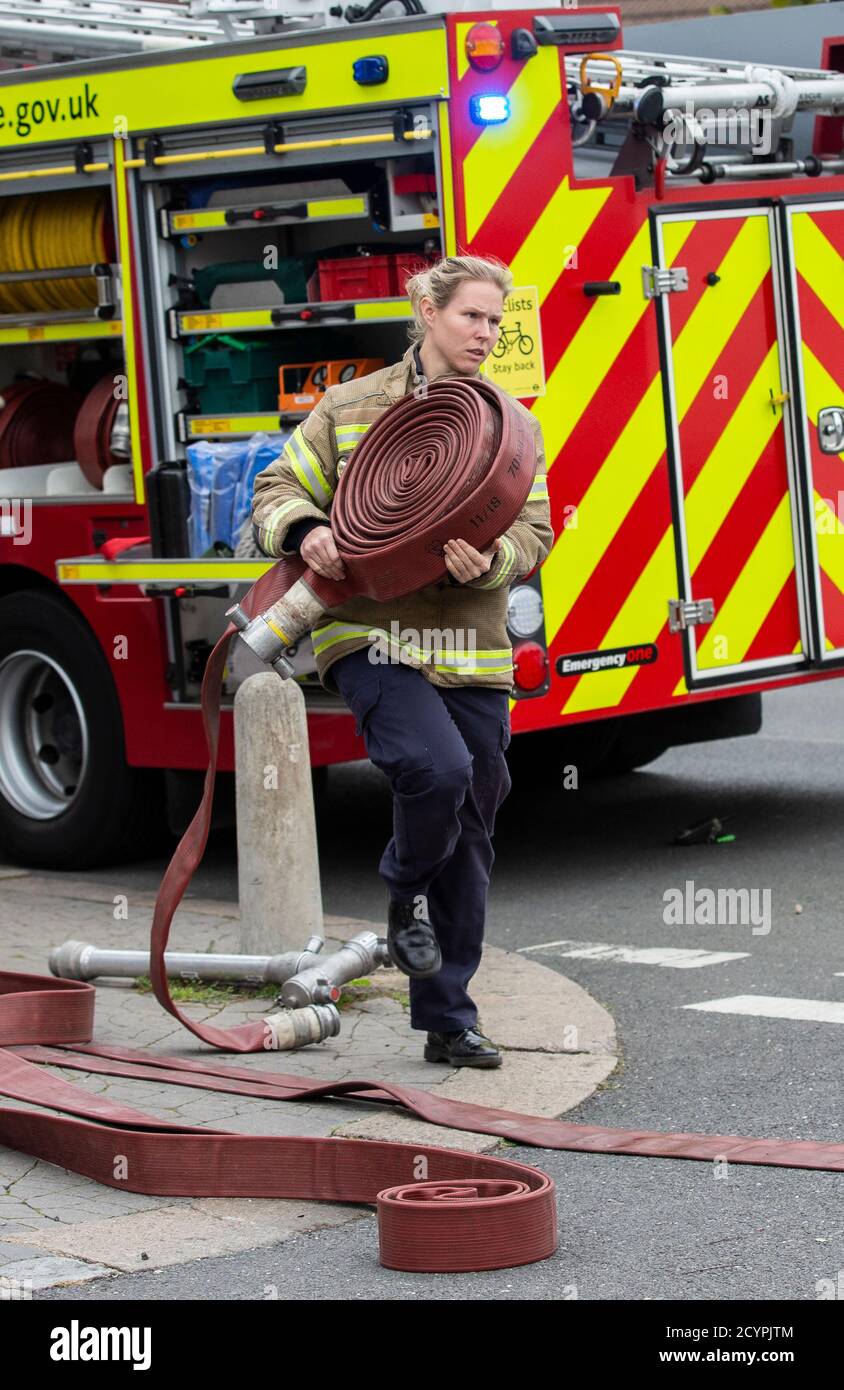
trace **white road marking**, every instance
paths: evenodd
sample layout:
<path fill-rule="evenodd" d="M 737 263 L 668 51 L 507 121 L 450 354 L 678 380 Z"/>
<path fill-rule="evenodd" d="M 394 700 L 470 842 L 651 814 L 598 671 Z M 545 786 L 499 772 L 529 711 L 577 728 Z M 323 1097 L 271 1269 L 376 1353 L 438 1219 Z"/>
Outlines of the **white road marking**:
<path fill-rule="evenodd" d="M 688 1009 L 762 1017 L 838 1023 L 844 1023 L 844 1002 L 759 995 L 741 995 L 681 1006 Z"/>
<path fill-rule="evenodd" d="M 613 960 L 629 963 L 678 968 L 695 968 L 747 957 L 751 953 L 745 952 L 708 951 L 700 948 L 659 947 L 643 948 L 566 940 L 560 940 L 518 949 L 520 953 L 539 951 L 565 958 Z"/>

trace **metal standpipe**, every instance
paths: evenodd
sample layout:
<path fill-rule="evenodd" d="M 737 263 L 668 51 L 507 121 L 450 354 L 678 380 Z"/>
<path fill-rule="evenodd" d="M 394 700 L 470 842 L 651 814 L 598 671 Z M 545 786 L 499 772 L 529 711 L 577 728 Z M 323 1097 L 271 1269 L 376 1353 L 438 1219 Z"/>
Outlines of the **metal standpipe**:
<path fill-rule="evenodd" d="M 325 990 L 329 988 L 332 1001 L 338 997 L 340 985 L 389 963 L 386 941 L 381 941 L 373 931 L 362 931 L 329 956 L 303 964 L 285 980 L 278 1001 L 287 1008 L 297 1009 L 311 1003 L 326 1002 Z"/>
<path fill-rule="evenodd" d="M 302 952 L 293 951 L 274 956 L 254 956 L 196 953 L 166 953 L 164 961 L 167 977 L 189 981 L 236 981 L 250 984 L 273 983 L 283 985 L 276 1002 L 282 1009 L 267 1018 L 278 1050 L 292 1050 L 340 1033 L 340 1016 L 335 1006 L 343 984 L 389 963 L 386 941 L 371 931 L 363 931 L 328 956 L 322 957 L 323 938 L 311 935 Z M 136 978 L 150 973 L 150 957 L 148 951 L 108 950 L 71 939 L 49 952 L 50 973 L 60 978 L 88 981 L 103 977 Z"/>

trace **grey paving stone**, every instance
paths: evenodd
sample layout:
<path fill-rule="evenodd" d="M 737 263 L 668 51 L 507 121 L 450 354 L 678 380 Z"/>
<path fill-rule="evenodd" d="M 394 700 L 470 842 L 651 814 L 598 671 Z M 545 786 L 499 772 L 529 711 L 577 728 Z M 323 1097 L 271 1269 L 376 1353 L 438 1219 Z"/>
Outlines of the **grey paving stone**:
<path fill-rule="evenodd" d="M 106 1266 L 77 1259 L 40 1253 L 37 1257 L 0 1266 L 0 1279 L 7 1279 L 18 1285 L 29 1286 L 33 1292 L 50 1287 L 87 1281 L 114 1272 Z"/>
<path fill-rule="evenodd" d="M 13 1262 L 32 1257 L 39 1257 L 43 1254 L 37 1247 L 25 1245 L 18 1245 L 5 1241 L 0 1241 L 0 1270 Z"/>

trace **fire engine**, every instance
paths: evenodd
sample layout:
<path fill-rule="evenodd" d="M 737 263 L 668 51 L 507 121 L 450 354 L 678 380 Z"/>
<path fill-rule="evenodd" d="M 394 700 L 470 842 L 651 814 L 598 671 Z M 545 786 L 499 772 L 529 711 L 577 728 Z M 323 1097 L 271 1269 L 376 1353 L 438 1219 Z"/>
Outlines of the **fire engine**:
<path fill-rule="evenodd" d="M 225 0 L 73 7 L 23 0 L 0 21 L 0 644 L 0 843 L 22 864 L 78 868 L 137 850 L 165 826 L 181 830 L 192 812 L 207 759 L 198 694 L 205 661 L 231 606 L 273 561 L 257 550 L 248 518 L 252 482 L 328 384 L 398 359 L 406 345 L 406 273 L 429 257 L 465 251 L 500 257 L 515 276 L 498 343 L 483 370 L 536 413 L 544 431 L 555 545 L 538 572 L 518 578 L 509 593 L 514 741 L 598 772 L 639 767 L 672 745 L 756 732 L 763 690 L 838 676 L 844 665 L 844 548 L 840 510 L 844 424 L 844 38 L 826 40 L 817 70 L 625 50 L 617 7 L 462 8 L 449 0 L 374 0 L 367 6 L 316 0 Z M 347 709 L 319 685 L 308 640 L 295 653 L 315 769 L 366 756 Z M 233 692 L 256 667 L 233 641 L 223 695 L 221 769 L 233 772 Z M 810 121 L 811 153 L 795 140 Z"/>

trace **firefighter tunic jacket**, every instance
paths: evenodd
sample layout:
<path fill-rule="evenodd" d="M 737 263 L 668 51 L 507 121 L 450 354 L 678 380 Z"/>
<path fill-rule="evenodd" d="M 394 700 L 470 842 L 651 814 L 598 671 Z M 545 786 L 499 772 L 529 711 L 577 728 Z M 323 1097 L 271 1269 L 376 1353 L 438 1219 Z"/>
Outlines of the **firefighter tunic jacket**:
<path fill-rule="evenodd" d="M 544 561 L 553 543 L 542 433 L 537 418 L 517 401 L 513 403 L 530 421 L 536 440 L 536 472 L 528 499 L 513 526 L 502 534 L 503 544 L 494 556 L 490 570 L 465 584 L 448 577 L 397 599 L 382 603 L 361 595 L 322 613 L 312 632 L 318 676 L 325 689 L 338 693 L 329 671 L 334 662 L 356 650 L 377 644 L 372 659 L 406 662 L 436 686 L 479 685 L 511 689 L 513 680 L 512 651 L 506 624 L 509 585 Z M 302 521 L 329 522 L 331 502 L 349 455 L 368 429 L 389 407 L 425 382 L 418 353 L 412 346 L 397 364 L 349 382 L 328 388 L 316 407 L 291 435 L 279 457 L 255 477 L 252 511 L 253 532 L 260 548 L 270 557 L 290 557 L 298 551 L 284 547 L 289 529 Z"/>

